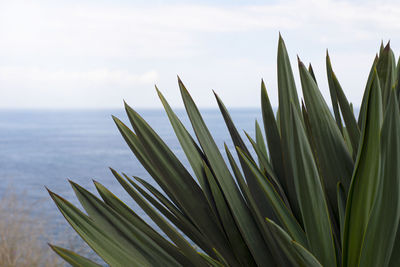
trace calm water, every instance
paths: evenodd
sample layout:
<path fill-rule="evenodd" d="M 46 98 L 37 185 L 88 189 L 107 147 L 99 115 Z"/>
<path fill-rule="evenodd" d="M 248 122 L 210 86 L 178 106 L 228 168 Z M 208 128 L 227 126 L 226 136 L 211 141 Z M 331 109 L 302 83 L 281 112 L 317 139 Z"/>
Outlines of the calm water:
<path fill-rule="evenodd" d="M 142 213 L 114 179 L 107 167 L 112 167 L 118 171 L 148 179 L 148 175 L 135 158 L 122 138 L 112 120 L 110 115 L 115 115 L 124 121 L 128 122 L 126 116 L 122 110 L 102 110 L 90 111 L 86 110 L 62 111 L 2 111 L 0 113 L 0 197 L 11 185 L 18 192 L 23 192 L 22 197 L 30 201 L 43 200 L 39 207 L 48 217 L 49 228 L 53 231 L 56 239 L 63 238 L 55 234 L 61 232 L 60 228 L 70 229 L 51 201 L 44 186 L 48 187 L 75 204 L 78 204 L 66 179 L 70 179 L 95 192 L 92 179 L 99 181 L 128 204 L 140 214 Z M 139 112 L 157 132 L 184 163 L 188 164 L 170 125 L 167 117 L 162 110 L 139 110 Z M 218 110 L 202 110 L 203 117 L 221 150 L 225 141 L 233 149 L 227 129 Z M 235 109 L 230 111 L 231 115 L 239 130 L 244 129 L 254 137 L 254 122 L 256 118 L 261 122 L 259 109 Z M 187 127 L 189 122 L 183 110 L 177 110 L 178 115 Z"/>

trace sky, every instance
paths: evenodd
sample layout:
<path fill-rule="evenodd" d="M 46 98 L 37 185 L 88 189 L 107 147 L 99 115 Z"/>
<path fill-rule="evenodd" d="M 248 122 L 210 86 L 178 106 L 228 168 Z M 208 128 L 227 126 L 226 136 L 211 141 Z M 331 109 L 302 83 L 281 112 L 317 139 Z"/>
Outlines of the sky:
<path fill-rule="evenodd" d="M 304 63 L 312 63 L 321 92 L 330 104 L 325 65 L 325 55 L 328 48 L 334 70 L 348 98 L 356 107 L 360 103 L 370 66 L 382 40 L 386 43 L 389 39 L 396 56 L 400 54 L 400 3 L 396 1 L 335 1 L 331 0 L 219 1 L 182 1 L 74 0 L 38 0 L 34 1 L 0 0 L 0 109 L 68 109 L 121 108 L 124 100 L 135 108 L 155 108 L 162 107 L 153 85 L 160 89 L 173 107 L 183 107 L 176 79 L 179 74 L 198 106 L 208 108 L 218 107 L 211 90 L 216 91 L 228 107 L 260 107 L 260 80 L 264 78 L 273 106 L 277 105 L 276 59 L 279 31 L 283 36 L 289 53 L 299 92 L 301 91 L 296 60 L 297 54 Z"/>

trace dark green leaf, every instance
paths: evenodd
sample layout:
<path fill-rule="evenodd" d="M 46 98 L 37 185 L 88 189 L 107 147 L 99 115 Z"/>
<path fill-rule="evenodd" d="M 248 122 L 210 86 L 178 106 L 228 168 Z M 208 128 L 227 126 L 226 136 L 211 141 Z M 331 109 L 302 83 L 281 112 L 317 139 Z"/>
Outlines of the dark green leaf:
<path fill-rule="evenodd" d="M 51 249 L 55 252 L 67 262 L 73 266 L 76 267 L 100 267 L 102 266 L 84 257 L 77 254 L 72 251 L 56 246 L 50 245 Z"/>
<path fill-rule="evenodd" d="M 278 266 L 286 266 L 287 261 L 285 256 L 279 249 L 274 239 L 270 230 L 265 222 L 265 217 L 263 217 L 252 195 L 235 161 L 227 146 L 225 144 L 225 150 L 229 161 L 235 175 L 236 179 L 247 202 L 253 215 L 256 219 L 257 224 L 261 232 L 266 243 L 270 249 L 272 256 L 275 260 Z M 276 217 L 274 214 L 274 218 Z"/>
<path fill-rule="evenodd" d="M 323 267 L 314 256 L 306 249 L 302 246 L 296 242 L 279 226 L 271 220 L 267 219 L 267 223 L 268 223 L 278 243 L 285 252 L 285 253 L 293 264 L 294 266 L 309 267 Z"/>
<path fill-rule="evenodd" d="M 270 205 L 274 208 L 275 213 L 284 227 L 288 232 L 293 239 L 306 246 L 308 242 L 305 234 L 303 230 L 292 213 L 285 204 L 279 194 L 275 189 L 271 182 L 263 175 L 253 161 L 237 148 L 241 156 L 254 174 L 257 178 L 260 186 L 264 191 L 269 200 Z"/>
<path fill-rule="evenodd" d="M 290 154 L 289 145 L 289 139 L 291 134 L 290 113 L 291 102 L 293 102 L 296 109 L 300 113 L 300 107 L 294 79 L 289 59 L 284 41 L 281 37 L 279 37 L 277 62 L 278 68 L 278 87 L 279 109 L 279 121 L 282 144 L 283 163 L 285 172 L 284 180 L 282 178 L 282 186 L 284 189 L 288 198 L 291 208 L 296 218 L 301 222 L 302 218 L 300 211 L 299 205 L 297 201 L 296 192 L 293 179 L 292 167 L 288 159 Z"/>
<path fill-rule="evenodd" d="M 85 241 L 104 261 L 113 266 L 150 266 L 150 263 L 144 258 L 139 256 L 137 258 L 133 255 L 107 234 L 103 232 L 101 228 L 96 225 L 92 219 L 91 219 L 70 203 L 64 199 L 50 191 L 48 192 L 65 218 L 75 230 Z"/>
<path fill-rule="evenodd" d="M 89 216 L 100 229 L 105 233 L 106 233 L 121 246 L 129 252 L 134 258 L 138 259 L 147 260 L 152 265 L 159 265 L 172 266 L 178 263 L 155 242 L 146 235 L 138 228 L 132 224 L 110 207 L 108 206 L 87 190 L 75 183 L 70 182 L 74 190 L 76 195 L 83 207 L 87 212 Z"/>
<path fill-rule="evenodd" d="M 380 147 L 379 149 L 380 132 L 382 121 L 382 104 L 381 91 L 377 74 L 375 70 L 369 91 L 364 121 L 359 149 L 352 180 L 347 200 L 343 240 L 343 267 L 349 267 L 358 266 L 360 257 L 363 239 L 367 225 L 371 209 L 376 197 L 377 187 L 379 181 L 378 177 L 379 159 Z"/>
<path fill-rule="evenodd" d="M 239 261 L 241 266 L 254 266 L 256 265 L 248 248 L 242 237 L 229 208 L 219 186 L 216 181 L 214 176 L 208 166 L 204 162 L 204 171 L 209 182 L 210 186 L 218 212 L 220 218 L 224 227 L 226 233 L 231 245 L 231 248 Z M 267 250 L 266 253 L 270 253 Z"/>
<path fill-rule="evenodd" d="M 132 210 L 102 185 L 99 183 L 95 182 L 95 186 L 105 203 L 111 207 L 128 221 L 133 224 L 154 241 L 168 253 L 184 266 L 190 265 L 190 263 L 177 247 L 168 241 L 152 228 L 141 218 Z"/>
<path fill-rule="evenodd" d="M 370 90 L 374 74 L 374 71 L 376 71 L 376 66 L 378 61 L 378 57 L 377 55 L 374 59 L 372 66 L 370 70 L 366 86 L 364 92 L 359 113 L 358 118 L 358 123 L 359 129 L 362 129 L 363 127 L 363 121 L 365 117 L 367 102 L 368 102 L 369 90 Z"/>
<path fill-rule="evenodd" d="M 280 135 L 273 110 L 269 99 L 267 91 L 263 80 L 261 86 L 261 103 L 263 119 L 266 136 L 269 152 L 270 160 L 274 170 L 278 177 L 283 187 L 286 191 L 284 176 L 283 155 L 281 144 L 281 139 Z"/>
<path fill-rule="evenodd" d="M 335 74 L 332 69 L 329 56 L 327 53 L 327 66 L 328 78 L 330 90 L 335 91 L 334 93 L 336 94 L 340 108 L 342 112 L 343 117 L 352 146 L 354 153 L 358 152 L 358 146 L 360 135 L 360 130 L 359 130 L 355 116 L 347 99 L 337 79 Z M 336 117 L 336 112 L 335 115 Z"/>
<path fill-rule="evenodd" d="M 338 97 L 337 94 L 336 85 L 333 78 L 334 73 L 333 72 L 328 52 L 327 50 L 326 57 L 326 63 L 327 73 L 329 88 L 331 99 L 333 109 L 336 122 L 341 132 L 343 129 L 340 112 L 339 111 Z"/>
<path fill-rule="evenodd" d="M 299 115 L 294 105 L 292 103 L 292 112 L 291 116 L 292 130 L 292 138 L 289 144 L 291 153 L 290 158 L 292 165 L 297 196 L 299 203 L 310 250 L 324 266 L 336 266 L 336 259 L 334 241 L 328 209 L 323 189 L 319 175 L 308 140 Z"/>
<path fill-rule="evenodd" d="M 239 158 L 247 183 L 249 188 L 263 216 L 268 217 L 273 217 L 273 212 L 268 204 L 265 196 L 258 186 L 257 180 L 240 157 Z M 248 156 L 252 157 L 244 142 L 241 137 L 234 124 L 225 106 L 222 101 L 218 96 L 218 95 L 214 93 L 220 110 L 222 114 L 230 134 L 233 141 L 234 145 L 241 148 Z"/>
<path fill-rule="evenodd" d="M 269 162 L 268 157 L 269 159 L 267 149 L 265 144 L 263 135 L 260 127 L 256 119 L 255 124 L 255 128 L 256 140 L 256 144 L 262 154 L 263 154 L 264 158 L 266 158 Z M 259 161 L 260 166 L 261 166 L 261 162 Z"/>
<path fill-rule="evenodd" d="M 258 264 L 268 261 L 268 257 L 264 251 L 268 249 L 265 244 L 254 220 L 228 168 L 225 163 L 223 158 L 220 152 L 204 122 L 197 108 L 188 92 L 181 81 L 179 79 L 179 84 L 185 107 L 198 140 L 205 154 L 216 179 L 218 182 L 230 208 L 233 216 L 241 232 L 243 237 L 253 256 Z"/>
<path fill-rule="evenodd" d="M 198 266 L 206 266 L 205 261 L 199 256 L 197 252 L 181 234 L 152 207 L 149 203 L 145 201 L 142 196 L 123 179 L 118 173 L 113 170 L 111 170 L 113 174 L 117 180 L 123 187 L 127 192 L 143 210 L 177 246 L 181 249 L 183 254 L 191 261 L 193 265 Z"/>
<path fill-rule="evenodd" d="M 381 266 L 383 267 L 388 266 L 395 239 L 400 217 L 400 148 L 400 118 L 399 105 L 394 90 L 391 90 L 389 105 L 386 112 L 382 127 L 380 142 L 381 153 L 380 154 L 379 183 L 376 195 L 377 195 L 371 211 L 364 239 L 360 262 L 360 266 L 367 267 Z"/>

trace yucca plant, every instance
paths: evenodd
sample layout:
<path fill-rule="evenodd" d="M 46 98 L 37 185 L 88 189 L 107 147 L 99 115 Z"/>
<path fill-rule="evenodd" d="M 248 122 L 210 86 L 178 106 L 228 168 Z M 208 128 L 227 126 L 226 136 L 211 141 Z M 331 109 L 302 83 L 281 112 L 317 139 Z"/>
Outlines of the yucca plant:
<path fill-rule="evenodd" d="M 398 231 L 400 214 L 400 154 L 399 69 L 389 45 L 381 48 L 372 65 L 359 113 L 356 117 L 332 69 L 328 54 L 326 60 L 327 72 L 333 113 L 320 93 L 311 65 L 308 70 L 299 59 L 299 69 L 304 101 L 300 105 L 293 75 L 284 41 L 280 38 L 277 52 L 279 107 L 276 114 L 271 106 L 264 82 L 261 82 L 261 103 L 266 142 L 261 128 L 256 121 L 255 138 L 246 135 L 252 145 L 253 155 L 242 139 L 221 99 L 216 95 L 216 99 L 239 158 L 238 163 L 225 145 L 226 162 L 206 126 L 199 111 L 181 80 L 178 81 L 185 108 L 196 136 L 192 137 L 157 88 L 158 94 L 195 177 L 188 170 L 137 112 L 125 103 L 125 108 L 133 130 L 118 119 L 113 118 L 120 132 L 130 148 L 160 188 L 156 188 L 147 181 L 138 177 L 129 177 L 110 169 L 118 182 L 159 228 L 159 233 L 101 184 L 94 182 L 101 199 L 75 183 L 71 184 L 86 213 L 84 213 L 56 193 L 49 193 L 66 219 L 78 233 L 109 266 L 346 266 L 400 266 L 400 235 Z M 99 266 L 90 260 L 60 247 L 51 246 L 57 253 L 73 266 Z"/>

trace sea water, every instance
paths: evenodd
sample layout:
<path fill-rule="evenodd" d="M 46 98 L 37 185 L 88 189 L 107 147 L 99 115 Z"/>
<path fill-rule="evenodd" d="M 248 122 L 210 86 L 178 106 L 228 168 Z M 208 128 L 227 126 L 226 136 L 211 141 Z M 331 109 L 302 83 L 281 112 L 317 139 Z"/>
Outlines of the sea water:
<path fill-rule="evenodd" d="M 95 193 L 94 180 L 100 182 L 142 216 L 148 220 L 146 216 L 127 194 L 114 178 L 108 168 L 111 167 L 130 176 L 134 175 L 145 179 L 154 185 L 154 182 L 132 153 L 120 134 L 111 117 L 113 114 L 129 125 L 129 121 L 123 110 L 1 110 L 0 118 L 0 198 L 10 188 L 30 203 L 41 200 L 37 206 L 47 219 L 48 230 L 54 237 L 54 242 L 64 238 L 64 229 L 70 228 L 48 195 L 45 186 L 78 206 L 80 206 L 68 182 L 68 178 Z M 137 111 L 154 129 L 183 163 L 191 171 L 184 153 L 180 146 L 167 117 L 163 110 L 153 109 L 144 109 Z M 221 114 L 217 109 L 203 109 L 201 113 L 220 150 L 224 154 L 224 141 L 233 152 L 233 145 Z M 243 129 L 254 138 L 255 119 L 262 125 L 261 113 L 259 109 L 233 109 L 229 111 L 239 131 L 246 140 Z M 179 109 L 175 112 L 193 135 L 189 120 L 184 111 Z"/>

